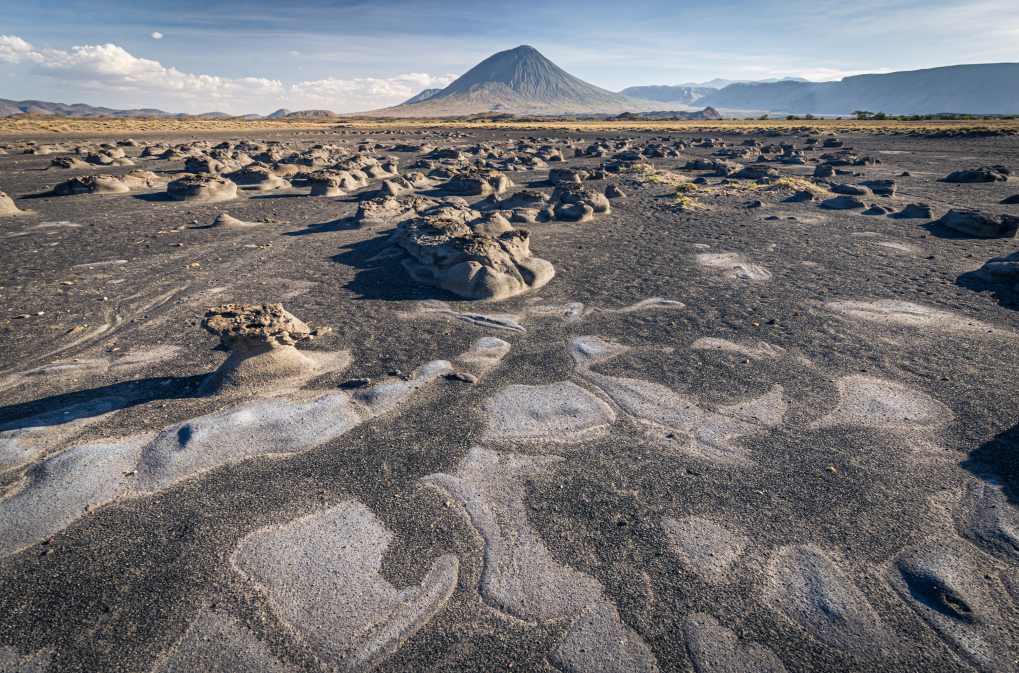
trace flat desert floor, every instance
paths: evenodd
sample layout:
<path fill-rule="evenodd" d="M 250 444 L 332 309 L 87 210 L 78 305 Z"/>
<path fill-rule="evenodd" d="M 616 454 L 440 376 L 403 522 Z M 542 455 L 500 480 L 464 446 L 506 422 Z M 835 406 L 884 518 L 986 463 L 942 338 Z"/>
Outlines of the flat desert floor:
<path fill-rule="evenodd" d="M 54 135 L 0 138 L 0 187 L 13 201 L 0 216 L 0 671 L 118 672 L 311 671 L 777 672 L 1013 671 L 1019 667 L 1019 400 L 1016 263 L 987 261 L 1014 253 L 1019 180 L 1019 137 L 726 130 L 711 132 L 400 127 L 393 125 L 119 137 Z M 215 315 L 249 316 L 260 304 L 280 304 L 295 319 L 215 334 Z M 457 244 L 477 257 L 466 272 L 449 259 Z M 187 171 L 205 174 L 202 183 L 176 183 Z"/>

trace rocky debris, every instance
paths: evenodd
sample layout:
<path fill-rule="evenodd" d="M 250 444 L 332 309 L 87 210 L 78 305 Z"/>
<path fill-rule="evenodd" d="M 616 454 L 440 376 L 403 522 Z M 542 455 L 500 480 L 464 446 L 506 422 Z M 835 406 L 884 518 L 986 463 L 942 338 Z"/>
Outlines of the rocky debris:
<path fill-rule="evenodd" d="M 854 196 L 843 195 L 824 200 L 820 204 L 821 208 L 832 210 L 841 210 L 862 209 L 866 207 L 863 201 Z"/>
<path fill-rule="evenodd" d="M 78 176 L 57 185 L 52 189 L 52 194 L 58 196 L 65 196 L 81 194 L 107 194 L 126 193 L 136 189 L 148 189 L 157 187 L 162 185 L 162 179 L 151 171 L 137 170 L 121 176 L 107 175 L 98 175 Z"/>
<path fill-rule="evenodd" d="M 1019 217 L 1007 215 L 997 216 L 970 209 L 952 209 L 935 223 L 969 236 L 980 238 L 1008 238 L 1015 237 L 1019 226 Z"/>
<path fill-rule="evenodd" d="M 573 184 L 560 183 L 553 192 L 550 200 L 552 204 L 552 215 L 558 220 L 579 222 L 590 221 L 596 213 L 611 213 L 611 204 L 605 195 L 593 189 Z"/>
<path fill-rule="evenodd" d="M 610 199 L 625 198 L 626 194 L 616 185 L 613 183 L 611 183 L 606 186 L 604 193 L 606 197 Z"/>
<path fill-rule="evenodd" d="M 780 177 L 780 173 L 775 169 L 767 166 L 759 165 L 751 165 L 743 168 L 729 177 L 737 179 L 760 180 Z"/>
<path fill-rule="evenodd" d="M 557 168 L 550 170 L 548 182 L 554 185 L 574 183 L 577 184 L 581 183 L 588 175 L 586 171 L 568 168 Z"/>
<path fill-rule="evenodd" d="M 220 202 L 234 199 L 237 195 L 237 185 L 228 178 L 209 174 L 189 174 L 170 182 L 167 186 L 167 193 L 171 199 L 178 201 L 209 202 Z"/>
<path fill-rule="evenodd" d="M 955 171 L 944 178 L 944 182 L 953 183 L 978 183 L 1003 181 L 1007 181 L 1011 173 L 1010 169 L 1001 165 L 993 165 Z"/>
<path fill-rule="evenodd" d="M 811 202 L 815 200 L 815 194 L 808 190 L 798 190 L 784 201 L 792 203 L 807 202 Z"/>
<path fill-rule="evenodd" d="M 865 181 L 861 184 L 869 189 L 875 194 L 879 196 L 890 197 L 894 196 L 896 191 L 897 186 L 894 180 L 888 179 L 882 179 L 880 180 L 873 180 Z"/>
<path fill-rule="evenodd" d="M 255 191 L 268 191 L 289 188 L 291 183 L 277 175 L 267 166 L 252 163 L 228 174 L 227 177 L 238 186 Z"/>
<path fill-rule="evenodd" d="M 555 275 L 551 263 L 533 256 L 529 248 L 529 236 L 526 231 L 511 229 L 495 236 L 482 233 L 464 222 L 437 214 L 414 218 L 400 224 L 390 239 L 409 256 L 403 262 L 404 267 L 415 281 L 444 289 L 464 298 L 500 300 L 542 287 Z"/>
<path fill-rule="evenodd" d="M 383 182 L 381 189 L 382 193 L 391 196 L 398 196 L 415 192 L 415 187 L 407 179 L 401 176 L 398 176 L 388 179 Z"/>
<path fill-rule="evenodd" d="M 262 223 L 243 221 L 224 212 L 219 214 L 214 220 L 211 225 L 213 227 L 245 228 L 258 226 Z"/>
<path fill-rule="evenodd" d="M 64 169 L 87 169 L 91 167 L 89 164 L 76 157 L 71 156 L 67 157 L 57 157 L 51 160 L 50 165 L 51 167 Z"/>
<path fill-rule="evenodd" d="M 12 198 L 4 192 L 0 191 L 0 217 L 5 217 L 25 214 L 27 212 L 18 208 L 16 204 Z"/>
<path fill-rule="evenodd" d="M 893 212 L 891 208 L 877 204 L 871 204 L 870 207 L 863 211 L 861 214 L 871 216 L 882 216 L 887 215 Z"/>
<path fill-rule="evenodd" d="M 835 167 L 830 164 L 819 164 L 814 167 L 814 178 L 831 178 L 835 177 Z"/>
<path fill-rule="evenodd" d="M 894 214 L 894 217 L 902 219 L 927 219 L 929 220 L 933 218 L 933 212 L 930 204 L 920 203 L 907 204 L 900 212 Z"/>
<path fill-rule="evenodd" d="M 493 209 L 510 210 L 526 208 L 527 209 L 544 209 L 548 204 L 550 199 L 549 194 L 538 190 L 525 189 L 516 192 L 508 197 L 502 199 L 492 196 L 479 203 L 477 207 L 483 209 Z"/>
<path fill-rule="evenodd" d="M 509 177 L 497 170 L 484 169 L 480 170 L 473 169 L 469 171 L 454 174 L 444 186 L 443 188 L 447 193 L 462 196 L 487 196 L 491 194 L 500 195 L 514 185 Z"/>
<path fill-rule="evenodd" d="M 346 170 L 332 170 L 324 169 L 309 173 L 306 178 L 311 187 L 310 196 L 341 196 L 350 191 L 354 191 L 367 185 L 367 179 L 363 177 L 358 177 Z"/>
<path fill-rule="evenodd" d="M 837 194 L 852 196 L 865 196 L 871 193 L 869 189 L 860 186 L 847 184 L 834 184 L 830 186 L 830 191 Z"/>
<path fill-rule="evenodd" d="M 194 173 L 204 173 L 217 174 L 231 172 L 239 167 L 207 156 L 188 157 L 185 162 L 185 170 Z"/>
<path fill-rule="evenodd" d="M 410 195 L 401 197 L 381 196 L 360 201 L 355 218 L 358 226 L 371 226 L 385 224 L 393 224 L 414 216 L 426 210 L 440 206 L 440 202 L 431 198 Z M 472 211 L 475 217 L 478 215 L 476 211 Z"/>
<path fill-rule="evenodd" d="M 314 361 L 296 349 L 296 344 L 313 338 L 314 333 L 310 327 L 284 309 L 282 304 L 228 304 L 209 308 L 201 325 L 210 332 L 220 337 L 222 347 L 230 353 L 228 359 L 211 375 L 205 386 L 206 390 L 213 391 L 229 387 L 262 387 L 315 372 L 318 367 Z"/>

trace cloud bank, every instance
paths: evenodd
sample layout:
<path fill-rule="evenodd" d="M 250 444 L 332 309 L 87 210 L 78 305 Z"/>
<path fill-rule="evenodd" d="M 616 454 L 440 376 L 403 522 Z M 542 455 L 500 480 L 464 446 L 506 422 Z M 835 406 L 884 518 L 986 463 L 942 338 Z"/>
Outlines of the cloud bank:
<path fill-rule="evenodd" d="M 27 69 L 29 77 L 46 77 L 61 80 L 77 95 L 89 95 L 95 104 L 111 105 L 112 100 L 135 107 L 163 106 L 170 111 L 199 112 L 217 110 L 237 114 L 256 112 L 264 113 L 279 107 L 294 109 L 322 108 L 340 112 L 360 111 L 396 104 L 425 88 L 444 87 L 454 79 L 455 75 L 433 75 L 426 73 L 408 73 L 386 78 L 361 77 L 349 79 L 329 78 L 293 82 L 257 77 L 231 77 L 183 72 L 154 60 L 136 57 L 116 44 L 81 45 L 67 49 L 38 48 L 18 36 L 0 34 L 0 63 L 18 69 Z"/>

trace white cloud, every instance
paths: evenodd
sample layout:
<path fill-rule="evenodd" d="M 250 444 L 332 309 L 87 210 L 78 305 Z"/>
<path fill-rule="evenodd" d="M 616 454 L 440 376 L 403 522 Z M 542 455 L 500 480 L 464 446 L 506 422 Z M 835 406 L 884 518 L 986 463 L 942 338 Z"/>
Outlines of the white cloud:
<path fill-rule="evenodd" d="M 429 87 L 444 86 L 454 79 L 453 75 L 434 76 L 426 73 L 410 73 L 388 78 L 323 79 L 290 83 L 259 77 L 228 77 L 183 72 L 154 60 L 137 57 L 115 44 L 73 46 L 70 50 L 35 47 L 20 37 L 2 35 L 0 39 L 0 62 L 19 64 L 27 70 L 24 74 L 29 78 L 49 77 L 58 79 L 85 92 L 129 101 L 138 106 L 162 106 L 174 111 L 207 111 L 215 109 L 236 113 L 256 111 L 266 112 L 277 107 L 296 109 L 317 107 L 340 111 L 356 111 L 395 104 Z M 108 100 L 98 99 L 98 104 L 109 104 Z"/>
<path fill-rule="evenodd" d="M 163 33 L 162 33 L 158 31 L 155 31 L 151 33 L 151 38 L 156 40 L 160 40 L 164 37 Z"/>

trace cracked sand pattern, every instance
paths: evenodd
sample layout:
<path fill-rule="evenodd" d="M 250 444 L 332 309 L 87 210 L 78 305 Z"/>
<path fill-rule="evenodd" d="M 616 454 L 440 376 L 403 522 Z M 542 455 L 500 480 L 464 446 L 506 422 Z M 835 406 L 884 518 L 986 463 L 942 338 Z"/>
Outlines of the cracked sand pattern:
<path fill-rule="evenodd" d="M 836 380 L 839 401 L 835 409 L 814 423 L 813 427 L 820 428 L 848 425 L 917 434 L 929 433 L 945 425 L 953 419 L 954 415 L 948 407 L 922 392 L 898 383 L 861 375 L 851 375 Z"/>
<path fill-rule="evenodd" d="M 688 650 L 696 673 L 786 673 L 786 668 L 774 653 L 768 648 L 753 642 L 745 643 L 732 631 L 720 625 L 717 619 L 705 613 L 694 613 L 686 617 L 684 628 Z"/>
<path fill-rule="evenodd" d="M 83 516 L 89 510 L 122 497 L 151 494 L 216 468 L 261 456 L 284 456 L 302 452 L 330 441 L 371 419 L 395 411 L 421 390 L 454 369 L 447 360 L 435 360 L 419 367 L 409 380 L 385 381 L 365 390 L 327 394 L 308 400 L 291 401 L 275 398 L 253 400 L 164 428 L 150 440 L 146 435 L 113 443 L 75 446 L 54 455 L 31 468 L 29 477 L 16 491 L 0 501 L 0 555 L 9 554 L 50 537 Z M 486 372 L 508 353 L 508 343 L 488 338 L 476 341 L 461 357 Z M 133 476 L 128 483 L 122 478 L 129 473 Z"/>
<path fill-rule="evenodd" d="M 688 516 L 679 519 L 668 517 L 663 518 L 662 525 L 670 551 L 677 556 L 684 568 L 695 574 L 704 582 L 711 585 L 719 585 L 724 583 L 729 575 L 732 567 L 745 551 L 750 542 L 749 537 L 738 531 L 701 516 Z"/>
<path fill-rule="evenodd" d="M 573 382 L 565 381 L 545 385 L 533 386 L 516 384 L 502 389 L 484 403 L 482 408 L 485 418 L 485 429 L 482 438 L 484 442 L 573 444 L 604 435 L 616 420 L 616 414 L 608 404 Z"/>
<path fill-rule="evenodd" d="M 574 620 L 566 637 L 551 656 L 556 665 L 566 671 L 599 671 L 612 672 L 657 670 L 654 656 L 640 637 L 622 622 L 616 609 L 603 594 L 603 588 L 597 580 L 557 561 L 529 522 L 525 493 L 526 481 L 547 475 L 562 459 L 557 457 L 499 453 L 475 446 L 453 474 L 437 474 L 426 477 L 425 481 L 441 488 L 461 503 L 485 543 L 484 560 L 480 590 L 486 602 L 516 618 L 526 621 Z"/>
<path fill-rule="evenodd" d="M 853 301 L 829 301 L 823 305 L 827 310 L 845 318 L 889 326 L 904 327 L 965 335 L 985 335 L 1015 337 L 1015 331 L 996 328 L 986 323 L 957 314 L 910 302 L 897 300 Z"/>
<path fill-rule="evenodd" d="M 197 615 L 182 638 L 166 657 L 157 664 L 152 673 L 193 673 L 197 671 L 204 673 L 238 673 L 242 671 L 257 671 L 261 673 L 292 673 L 293 669 L 279 661 L 272 653 L 266 644 L 261 641 L 248 629 L 230 616 L 206 607 Z"/>
<path fill-rule="evenodd" d="M 887 653 L 895 644 L 890 632 L 866 598 L 834 559 L 811 544 L 782 547 L 773 554 L 768 564 L 763 592 L 764 601 L 819 641 L 829 646 L 869 657 L 876 653 Z"/>
<path fill-rule="evenodd" d="M 319 659 L 334 669 L 349 671 L 364 671 L 394 652 L 441 609 L 457 587 L 459 563 L 456 556 L 446 554 L 434 560 L 419 586 L 397 589 L 379 574 L 383 557 L 394 536 L 368 508 L 356 501 L 350 501 L 284 524 L 260 529 L 242 539 L 231 557 L 232 566 L 266 592 L 274 612 L 314 651 Z"/>

